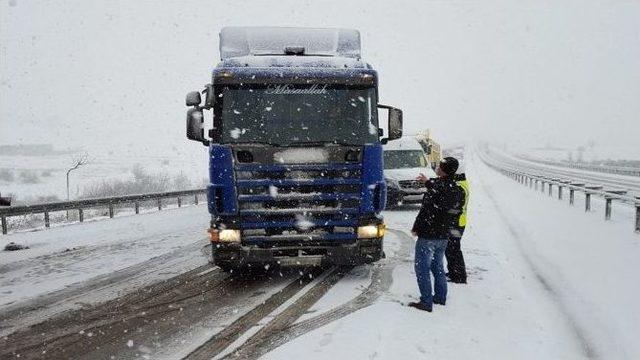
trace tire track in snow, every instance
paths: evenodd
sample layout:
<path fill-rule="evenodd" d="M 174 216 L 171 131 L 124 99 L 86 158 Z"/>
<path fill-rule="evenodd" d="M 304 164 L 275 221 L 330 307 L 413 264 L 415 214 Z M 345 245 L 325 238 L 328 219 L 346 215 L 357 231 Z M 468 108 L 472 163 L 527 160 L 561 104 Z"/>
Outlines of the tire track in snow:
<path fill-rule="evenodd" d="M 480 176 L 479 182 L 494 208 L 496 213 L 505 226 L 507 230 L 516 240 L 516 245 L 521 255 L 532 272 L 538 282 L 557 306 L 564 317 L 566 322 L 569 326 L 583 351 L 586 358 L 595 360 L 602 358 L 588 339 L 587 332 L 578 324 L 577 319 L 573 316 L 569 310 L 569 306 L 564 302 L 555 287 L 542 274 L 539 268 L 528 255 L 521 243 L 528 238 L 519 232 L 502 211 L 498 204 L 492 191 L 486 185 Z"/>
<path fill-rule="evenodd" d="M 295 320 L 304 314 L 304 311 L 297 311 L 297 317 L 286 322 L 281 322 L 275 318 L 274 322 L 280 326 L 271 326 L 271 331 L 260 331 L 237 349 L 225 357 L 225 359 L 256 359 L 294 339 L 371 305 L 385 292 L 389 290 L 393 282 L 392 271 L 410 252 L 410 246 L 414 240 L 404 232 L 392 229 L 386 229 L 400 238 L 401 246 L 397 253 L 390 259 L 382 261 L 372 265 L 372 274 L 370 283 L 361 294 L 349 301 L 339 306 L 301 322 L 295 324 Z M 305 311 L 313 304 L 306 304 Z M 319 298 L 312 301 L 315 303 Z"/>
<path fill-rule="evenodd" d="M 92 303 L 108 301 L 117 296 L 118 293 L 127 293 L 137 289 L 136 283 L 140 283 L 144 286 L 153 284 L 159 273 L 171 274 L 182 268 L 198 254 L 202 248 L 202 242 L 198 241 L 131 266 L 106 274 L 97 276 L 89 280 L 70 285 L 65 288 L 41 295 L 29 300 L 23 301 L 16 304 L 6 305 L 0 310 L 0 336 L 5 336 L 12 332 L 40 322 L 47 318 L 53 317 L 65 311 L 73 311 L 83 307 L 90 307 Z M 187 269 L 209 268 L 207 266 L 187 265 Z"/>
<path fill-rule="evenodd" d="M 188 360 L 211 359 L 222 352 L 245 333 L 255 326 L 264 318 L 304 288 L 314 277 L 302 276 L 288 284 L 285 288 L 270 297 L 262 303 L 249 311 L 219 332 L 215 334 L 208 340 L 189 353 L 189 354 L 182 359 Z"/>

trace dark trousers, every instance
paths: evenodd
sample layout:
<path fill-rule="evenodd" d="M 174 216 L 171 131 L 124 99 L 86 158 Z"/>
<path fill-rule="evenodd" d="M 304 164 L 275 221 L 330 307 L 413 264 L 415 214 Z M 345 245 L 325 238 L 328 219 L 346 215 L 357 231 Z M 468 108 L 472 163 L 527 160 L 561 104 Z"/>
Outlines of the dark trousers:
<path fill-rule="evenodd" d="M 464 228 L 460 228 L 460 237 L 454 237 L 449 239 L 445 253 L 445 255 L 447 262 L 447 268 L 449 277 L 453 282 L 466 281 L 467 276 L 465 264 L 463 255 L 461 249 L 461 240 L 462 232 L 464 232 Z"/>

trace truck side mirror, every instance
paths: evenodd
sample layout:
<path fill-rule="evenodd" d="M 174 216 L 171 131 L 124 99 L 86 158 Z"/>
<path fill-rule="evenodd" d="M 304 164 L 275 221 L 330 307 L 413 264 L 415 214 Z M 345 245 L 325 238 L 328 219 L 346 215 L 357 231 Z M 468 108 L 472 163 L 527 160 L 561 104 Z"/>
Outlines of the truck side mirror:
<path fill-rule="evenodd" d="M 193 92 L 189 92 L 186 96 L 186 105 L 189 106 L 199 106 L 201 102 L 201 97 L 199 92 L 197 91 L 191 91 Z"/>
<path fill-rule="evenodd" d="M 401 138 L 403 133 L 403 112 L 399 109 L 391 106 L 379 104 L 378 108 L 388 109 L 388 137 L 380 140 L 384 144 L 391 140 L 395 140 Z"/>
<path fill-rule="evenodd" d="M 208 110 L 214 107 L 214 94 L 213 85 L 211 84 L 206 84 L 203 92 L 205 95 L 204 105 L 203 108 Z"/>
<path fill-rule="evenodd" d="M 196 106 L 188 110 L 187 114 L 186 125 L 186 134 L 188 139 L 201 142 L 206 146 L 210 144 L 209 140 L 205 138 L 204 133 L 204 118 L 202 109 Z"/>

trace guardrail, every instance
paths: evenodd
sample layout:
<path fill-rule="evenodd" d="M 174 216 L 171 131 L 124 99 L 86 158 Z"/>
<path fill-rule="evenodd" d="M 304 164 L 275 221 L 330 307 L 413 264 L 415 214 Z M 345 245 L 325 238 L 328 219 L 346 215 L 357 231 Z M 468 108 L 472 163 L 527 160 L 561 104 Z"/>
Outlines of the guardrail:
<path fill-rule="evenodd" d="M 523 171 L 512 166 L 500 166 L 480 155 L 481 159 L 490 167 L 519 182 L 524 185 L 544 193 L 546 187 L 549 196 L 553 196 L 553 191 L 554 185 L 557 189 L 557 196 L 559 200 L 563 199 L 565 188 L 569 193 L 569 204 L 574 206 L 575 200 L 575 191 L 585 193 L 585 212 L 591 211 L 591 199 L 593 195 L 603 197 L 605 201 L 605 212 L 604 217 L 605 221 L 611 220 L 612 210 L 612 204 L 614 200 L 629 204 L 635 207 L 635 232 L 640 233 L 640 195 L 632 196 L 627 194 L 627 190 L 615 189 L 607 189 L 602 185 L 585 183 L 584 181 L 574 180 L 563 178 L 545 176 L 544 174 L 532 172 Z"/>
<path fill-rule="evenodd" d="M 52 212 L 74 210 L 78 212 L 78 218 L 80 222 L 84 222 L 84 210 L 92 208 L 108 208 L 110 218 L 114 218 L 114 210 L 116 205 L 129 204 L 134 204 L 135 214 L 139 214 L 140 203 L 155 200 L 158 210 L 162 210 L 162 199 L 174 198 L 177 199 L 178 208 L 182 206 L 182 198 L 192 196 L 195 204 L 198 204 L 200 195 L 205 194 L 205 189 L 192 190 L 129 195 L 114 197 L 100 198 L 58 202 L 20 206 L 4 207 L 0 208 L 0 218 L 2 234 L 7 234 L 8 230 L 8 225 L 7 218 L 9 217 L 30 214 L 44 214 L 44 221 L 46 229 L 50 227 L 50 220 L 49 213 Z"/>
<path fill-rule="evenodd" d="M 535 162 L 548 165 L 571 168 L 576 169 L 592 171 L 611 174 L 634 176 L 640 177 L 640 168 L 619 166 L 599 165 L 581 163 L 567 162 L 555 161 L 543 159 L 539 159 L 522 155 L 518 155 L 516 156 L 528 161 Z"/>

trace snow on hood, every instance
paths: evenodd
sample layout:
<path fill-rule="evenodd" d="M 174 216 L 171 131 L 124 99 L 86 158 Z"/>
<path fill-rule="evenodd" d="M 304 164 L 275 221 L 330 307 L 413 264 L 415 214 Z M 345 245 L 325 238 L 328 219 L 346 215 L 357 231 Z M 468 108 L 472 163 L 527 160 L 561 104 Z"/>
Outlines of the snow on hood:
<path fill-rule="evenodd" d="M 396 180 L 394 181 L 409 180 L 414 180 L 421 173 L 425 174 L 426 176 L 431 178 L 436 176 L 435 172 L 431 168 L 425 167 L 419 167 L 415 168 L 411 168 L 389 169 L 384 169 L 384 175 L 385 179 Z"/>

